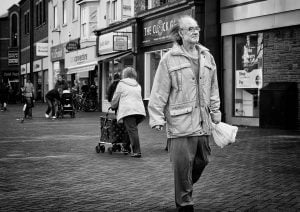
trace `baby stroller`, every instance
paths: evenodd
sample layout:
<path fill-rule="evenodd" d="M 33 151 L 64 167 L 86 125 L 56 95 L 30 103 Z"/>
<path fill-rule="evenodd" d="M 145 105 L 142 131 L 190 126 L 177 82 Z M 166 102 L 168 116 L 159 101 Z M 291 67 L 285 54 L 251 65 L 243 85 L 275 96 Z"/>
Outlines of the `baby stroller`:
<path fill-rule="evenodd" d="M 105 116 L 100 116 L 100 141 L 96 147 L 96 152 L 98 153 L 102 152 L 103 154 L 105 151 L 105 146 L 108 145 L 107 151 L 111 154 L 113 153 L 111 152 L 121 152 L 125 154 L 125 155 L 131 152 L 129 136 L 127 132 L 124 124 L 117 123 L 117 119 L 115 118 L 115 114 L 109 113 L 110 108 L 109 107 L 108 111 Z"/>
<path fill-rule="evenodd" d="M 57 117 L 60 118 L 64 118 L 65 113 L 66 114 L 70 114 L 71 118 L 75 118 L 75 110 L 73 102 L 73 97 L 72 93 L 68 90 L 64 90 L 61 96 L 61 100 L 58 104 L 58 108 Z"/>

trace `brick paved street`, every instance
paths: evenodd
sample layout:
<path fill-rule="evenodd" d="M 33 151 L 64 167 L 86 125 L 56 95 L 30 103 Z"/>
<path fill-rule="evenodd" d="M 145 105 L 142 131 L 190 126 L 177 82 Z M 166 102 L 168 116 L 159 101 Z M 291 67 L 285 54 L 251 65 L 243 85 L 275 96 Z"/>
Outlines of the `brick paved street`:
<path fill-rule="evenodd" d="M 68 117 L 62 120 L 50 120 L 44 118 L 45 104 L 38 104 L 33 111 L 34 118 L 21 123 L 15 119 L 21 116 L 21 105 L 10 105 L 9 112 L 0 112 L 0 211 L 133 211 L 174 211 L 174 201 L 173 178 L 168 155 L 164 150 L 166 138 L 163 132 L 159 133 L 150 129 L 146 120 L 141 124 L 139 129 L 143 158 L 134 158 L 118 153 L 95 153 L 95 147 L 99 139 L 99 112 L 87 113 L 81 112 L 77 114 L 75 120 Z M 261 129 L 248 127 L 240 127 L 236 143 L 222 149 L 211 143 L 212 151 L 211 161 L 205 170 L 201 179 L 195 186 L 194 197 L 196 211 L 300 211 L 300 168 L 299 164 L 300 142 L 300 133 L 290 131 Z"/>

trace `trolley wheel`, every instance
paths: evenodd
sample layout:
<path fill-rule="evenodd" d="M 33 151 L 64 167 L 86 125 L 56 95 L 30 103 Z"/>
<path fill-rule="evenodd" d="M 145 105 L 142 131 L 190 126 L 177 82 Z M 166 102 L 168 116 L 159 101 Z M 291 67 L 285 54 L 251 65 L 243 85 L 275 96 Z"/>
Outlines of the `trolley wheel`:
<path fill-rule="evenodd" d="M 98 144 L 95 148 L 96 152 L 99 153 L 100 153 L 100 148 Z"/>
<path fill-rule="evenodd" d="M 101 153 L 104 153 L 105 151 L 105 146 L 103 145 L 101 145 L 100 148 Z"/>
<path fill-rule="evenodd" d="M 117 151 L 120 152 L 121 150 L 122 149 L 120 143 L 117 147 Z"/>
<path fill-rule="evenodd" d="M 109 154 L 112 154 L 112 148 L 110 147 L 108 147 L 108 150 Z"/>

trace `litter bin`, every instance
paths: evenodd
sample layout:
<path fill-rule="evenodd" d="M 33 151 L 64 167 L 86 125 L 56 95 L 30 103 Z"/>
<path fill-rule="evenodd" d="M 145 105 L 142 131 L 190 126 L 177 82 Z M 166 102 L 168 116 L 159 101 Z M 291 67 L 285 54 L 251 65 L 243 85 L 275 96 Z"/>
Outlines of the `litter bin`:
<path fill-rule="evenodd" d="M 291 82 L 273 82 L 264 87 L 260 91 L 260 127 L 265 128 L 296 129 L 297 117 L 297 83 Z"/>

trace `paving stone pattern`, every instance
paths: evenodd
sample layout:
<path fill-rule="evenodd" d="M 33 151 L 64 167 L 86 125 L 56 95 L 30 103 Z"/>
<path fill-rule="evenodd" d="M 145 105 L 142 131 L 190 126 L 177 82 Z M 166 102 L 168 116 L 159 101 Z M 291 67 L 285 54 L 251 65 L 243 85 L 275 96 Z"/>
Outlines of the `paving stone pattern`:
<path fill-rule="evenodd" d="M 27 120 L 23 123 L 16 119 L 22 116 L 22 105 L 10 105 L 8 112 L 0 112 L 0 211 L 6 212 L 17 211 L 175 211 L 172 167 L 169 160 L 168 153 L 164 151 L 166 141 L 165 132 L 157 132 L 149 128 L 147 119 L 139 127 L 142 152 L 142 158 L 134 158 L 117 152 L 111 155 L 107 152 L 97 154 L 94 149 L 99 140 L 99 118 L 102 113 L 96 112 L 87 113 L 81 112 L 76 114 L 76 118 L 72 119 L 67 116 L 61 120 L 52 120 L 44 118 L 45 104 L 37 104 L 33 111 L 33 120 Z M 199 182 L 194 185 L 193 195 L 195 203 L 195 211 L 300 211 L 299 173 L 300 132 L 271 129 L 262 129 L 251 127 L 239 127 L 237 142 L 222 149 L 211 143 L 212 153 L 211 160 Z"/>

